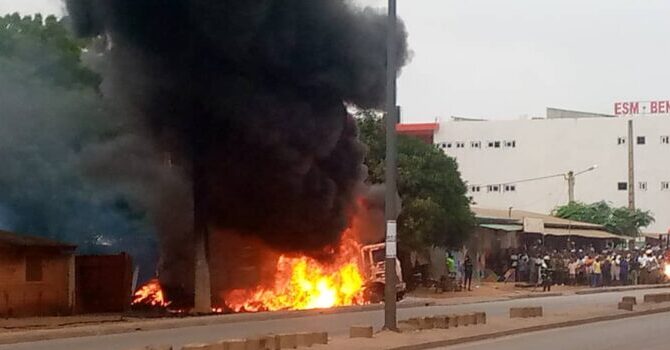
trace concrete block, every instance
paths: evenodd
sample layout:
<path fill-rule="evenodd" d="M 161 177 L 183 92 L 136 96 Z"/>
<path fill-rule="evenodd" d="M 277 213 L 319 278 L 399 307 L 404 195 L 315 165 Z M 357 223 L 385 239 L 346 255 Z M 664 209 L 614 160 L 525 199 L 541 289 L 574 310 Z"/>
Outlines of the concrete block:
<path fill-rule="evenodd" d="M 141 350 L 172 350 L 172 346 L 170 345 L 151 345 L 141 348 Z"/>
<path fill-rule="evenodd" d="M 471 321 L 470 315 L 464 314 L 460 314 L 462 315 L 457 315 L 458 321 L 458 326 L 461 327 L 466 327 L 470 325 L 470 321 Z"/>
<path fill-rule="evenodd" d="M 523 318 L 538 317 L 542 317 L 543 315 L 543 308 L 541 307 L 523 307 L 521 308 L 510 308 L 510 318 Z"/>
<path fill-rule="evenodd" d="M 314 344 L 313 339 L 313 333 L 309 333 L 306 332 L 302 333 L 297 333 L 296 336 L 296 342 L 298 347 L 310 347 Z"/>
<path fill-rule="evenodd" d="M 326 332 L 314 332 L 313 334 L 312 332 L 313 340 L 313 344 L 328 344 L 328 333 Z"/>
<path fill-rule="evenodd" d="M 449 328 L 456 328 L 459 326 L 458 319 L 457 315 L 449 315 L 448 318 Z"/>
<path fill-rule="evenodd" d="M 637 301 L 636 297 L 632 296 L 625 296 L 622 298 L 622 302 L 625 303 L 630 303 L 634 305 L 637 305 Z"/>
<path fill-rule="evenodd" d="M 529 311 L 530 315 L 530 317 L 543 317 L 543 308 L 541 307 L 531 307 Z"/>
<path fill-rule="evenodd" d="M 525 318 L 527 313 L 525 308 L 519 308 L 513 307 L 515 308 L 510 308 L 510 318 Z"/>
<path fill-rule="evenodd" d="M 487 322 L 487 317 L 485 312 L 478 312 L 474 314 L 475 316 L 475 324 L 479 325 L 486 324 Z"/>
<path fill-rule="evenodd" d="M 618 305 L 618 309 L 621 310 L 633 311 L 635 305 L 629 302 L 620 302 Z"/>
<path fill-rule="evenodd" d="M 279 346 L 279 349 L 293 349 L 297 348 L 297 335 L 295 334 L 280 334 L 278 335 L 277 336 L 277 342 Z"/>
<path fill-rule="evenodd" d="M 215 350 L 246 350 L 247 339 L 232 339 L 230 340 L 226 340 L 218 342 L 219 348 Z M 214 350 L 214 347 L 213 349 L 210 350 Z"/>
<path fill-rule="evenodd" d="M 269 336 L 264 336 L 259 338 L 260 344 L 260 349 L 263 350 L 279 350 L 280 348 L 279 339 L 277 336 L 273 335 L 267 335 Z"/>
<path fill-rule="evenodd" d="M 419 318 L 419 328 L 420 330 L 433 329 L 434 327 L 434 318 L 432 317 L 421 317 L 423 318 Z"/>
<path fill-rule="evenodd" d="M 449 327 L 449 316 L 437 316 L 435 317 L 434 318 L 434 328 L 441 329 L 448 329 Z"/>
<path fill-rule="evenodd" d="M 666 293 L 660 293 L 656 294 L 650 294 L 644 295 L 644 302 L 647 303 L 661 303 L 666 301 L 670 301 L 670 294 Z"/>
<path fill-rule="evenodd" d="M 182 348 L 182 350 L 208 350 L 209 344 L 187 344 L 189 345 L 184 345 Z"/>
<path fill-rule="evenodd" d="M 373 336 L 373 327 L 371 326 L 351 326 L 350 329 L 350 338 L 372 338 Z"/>

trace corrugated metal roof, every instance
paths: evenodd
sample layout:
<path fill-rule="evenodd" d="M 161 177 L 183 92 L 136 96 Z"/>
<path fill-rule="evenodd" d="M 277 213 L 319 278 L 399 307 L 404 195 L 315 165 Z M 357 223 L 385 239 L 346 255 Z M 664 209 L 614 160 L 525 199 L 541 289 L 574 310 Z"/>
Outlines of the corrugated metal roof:
<path fill-rule="evenodd" d="M 618 236 L 610 233 L 606 231 L 590 229 L 579 229 L 557 228 L 545 228 L 545 235 L 562 236 L 575 236 L 588 238 L 607 239 L 626 239 L 626 237 Z"/>
<path fill-rule="evenodd" d="M 523 227 L 522 225 L 518 225 L 496 224 L 481 224 L 478 226 L 482 227 L 495 230 L 500 230 L 510 232 L 523 231 Z"/>
<path fill-rule="evenodd" d="M 76 246 L 41 237 L 19 234 L 14 233 L 6 231 L 0 230 L 0 245 L 4 245 L 24 247 L 48 247 L 63 248 L 72 249 L 76 248 Z"/>
<path fill-rule="evenodd" d="M 509 210 L 505 209 L 475 208 L 471 208 L 477 217 L 482 218 L 509 219 L 521 221 L 522 223 L 524 218 L 529 218 L 542 219 L 546 226 L 547 224 L 552 225 L 565 225 L 595 228 L 602 229 L 602 225 L 587 223 L 560 218 L 549 215 L 519 210 L 511 209 L 511 216 Z"/>

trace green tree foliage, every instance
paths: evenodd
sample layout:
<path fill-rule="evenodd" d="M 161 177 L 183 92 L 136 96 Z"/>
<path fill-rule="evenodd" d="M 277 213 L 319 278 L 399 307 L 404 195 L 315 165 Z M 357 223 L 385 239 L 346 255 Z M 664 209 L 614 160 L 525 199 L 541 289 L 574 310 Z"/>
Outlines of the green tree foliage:
<path fill-rule="evenodd" d="M 87 43 L 86 41 L 75 39 L 68 33 L 63 20 L 59 20 L 52 16 L 43 19 L 41 15 L 20 17 L 17 13 L 0 17 L 0 57 L 7 61 L 21 62 L 29 71 L 33 77 L 50 82 L 60 87 L 71 88 L 85 87 L 97 89 L 101 81 L 100 76 L 82 65 L 80 59 L 81 53 Z"/>
<path fill-rule="evenodd" d="M 474 217 L 469 207 L 469 201 L 466 196 L 467 188 L 461 178 L 456 161 L 446 155 L 435 146 L 426 144 L 416 138 L 400 135 L 398 141 L 398 190 L 402 200 L 402 211 L 398 219 L 400 245 L 412 249 L 421 249 L 427 246 L 457 247 L 467 240 L 474 226 Z M 369 173 L 368 182 L 373 183 L 384 183 L 385 130 L 382 120 L 374 111 L 360 111 L 358 117 L 358 122 L 361 140 L 369 147 L 366 162 Z"/>
<path fill-rule="evenodd" d="M 629 236 L 638 236 L 641 228 L 645 227 L 654 222 L 654 218 L 650 212 L 638 209 L 633 211 L 626 207 L 620 207 L 616 208 L 604 201 L 588 204 L 577 202 L 573 202 L 555 209 L 553 213 L 555 216 L 567 219 L 603 225 L 610 231 L 620 235 Z"/>
<path fill-rule="evenodd" d="M 80 57 L 87 43 L 74 38 L 68 31 L 64 21 L 51 16 L 44 19 L 39 15 L 23 17 L 15 14 L 0 17 L 0 158 L 4 162 L 0 172 L 0 229 L 50 237 L 79 245 L 79 252 L 103 251 L 109 246 L 114 253 L 125 249 L 131 253 L 145 244 L 138 243 L 153 239 L 140 210 L 128 204 L 128 200 L 114 191 L 101 189 L 90 181 L 84 174 L 81 155 L 87 147 L 119 129 L 118 118 L 112 118 L 99 92 L 100 76 L 82 64 Z"/>

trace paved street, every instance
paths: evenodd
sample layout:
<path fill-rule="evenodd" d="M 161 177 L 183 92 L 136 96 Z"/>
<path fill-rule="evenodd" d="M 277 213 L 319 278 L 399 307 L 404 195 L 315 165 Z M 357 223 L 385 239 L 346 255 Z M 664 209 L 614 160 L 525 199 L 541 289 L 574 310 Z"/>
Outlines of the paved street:
<path fill-rule="evenodd" d="M 655 315 L 585 325 L 539 332 L 530 333 L 488 341 L 452 346 L 448 347 L 449 350 L 487 350 L 491 349 L 502 350 L 524 350 L 528 349 L 557 350 L 569 349 L 574 350 L 626 350 L 633 349 L 656 350 L 664 350 L 670 348 L 670 333 L 668 333 L 670 322 L 670 313 L 664 313 Z"/>
<path fill-rule="evenodd" d="M 0 350 L 119 350 L 130 349 L 148 344 L 165 343 L 179 346 L 186 343 L 214 341 L 226 338 L 236 338 L 271 333 L 326 330 L 333 335 L 341 335 L 346 333 L 351 324 L 371 324 L 378 328 L 382 325 L 383 311 L 357 312 L 305 317 L 281 320 L 253 321 L 163 330 L 137 332 L 125 334 L 109 335 L 55 340 L 20 344 L 0 345 Z M 582 305 L 613 305 L 624 295 L 634 295 L 640 297 L 644 294 L 670 291 L 670 289 L 656 289 L 586 295 L 573 295 L 532 299 L 524 299 L 466 305 L 419 307 L 399 310 L 399 319 L 440 314 L 485 311 L 491 316 L 507 314 L 511 306 L 542 305 L 547 312 L 570 309 Z M 668 333 L 658 333 L 665 335 L 667 340 Z M 584 326 L 588 329 L 595 326 Z M 594 339 L 605 337 L 601 336 Z"/>

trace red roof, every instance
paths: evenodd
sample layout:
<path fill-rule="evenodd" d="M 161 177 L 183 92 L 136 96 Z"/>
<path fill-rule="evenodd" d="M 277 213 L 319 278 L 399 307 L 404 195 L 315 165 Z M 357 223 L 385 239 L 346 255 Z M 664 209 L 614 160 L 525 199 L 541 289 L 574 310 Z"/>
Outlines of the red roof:
<path fill-rule="evenodd" d="M 413 124 L 398 124 L 395 129 L 399 132 L 436 132 L 439 128 L 439 123 L 417 123 Z"/>

